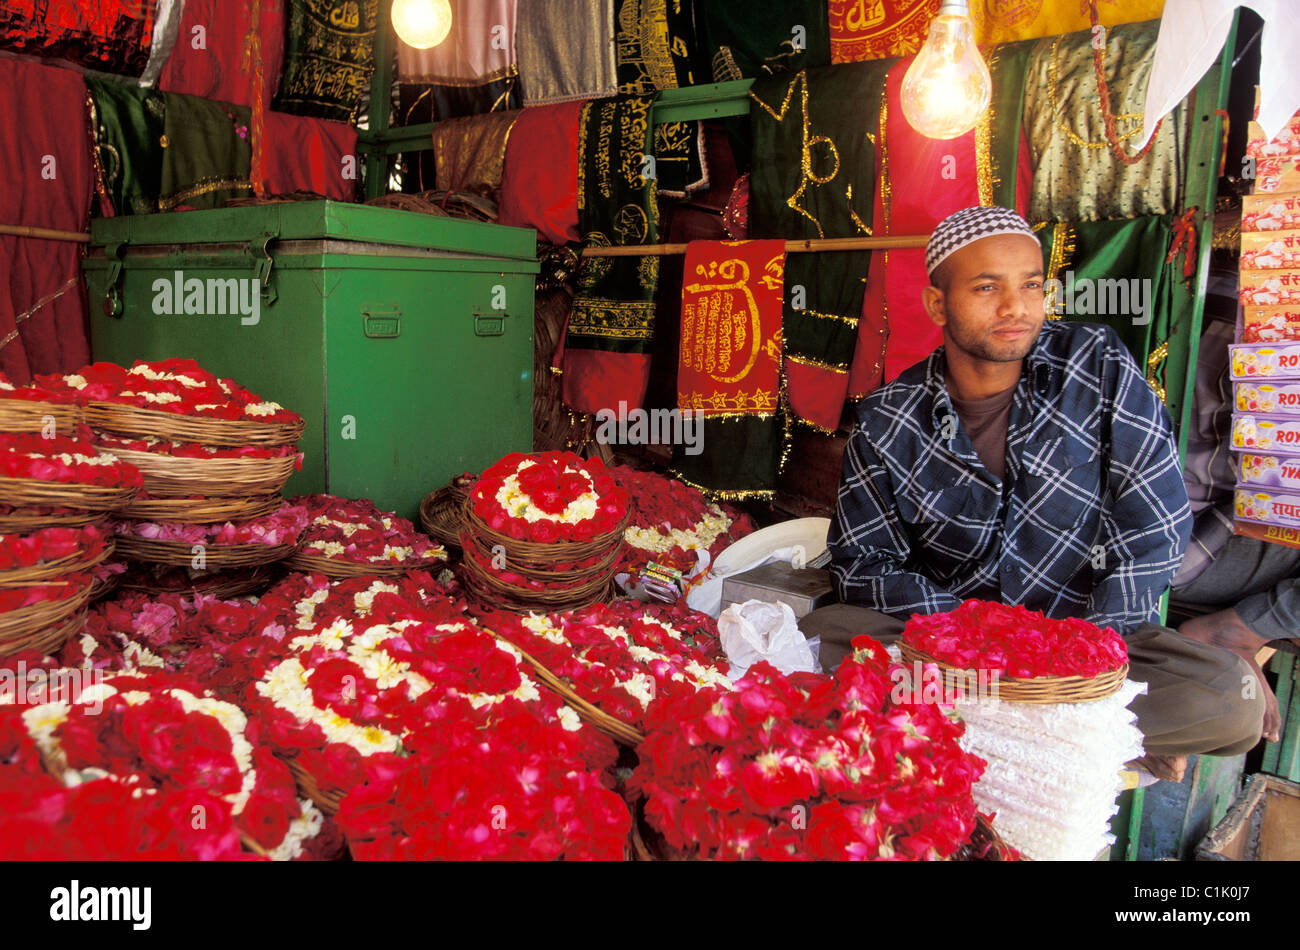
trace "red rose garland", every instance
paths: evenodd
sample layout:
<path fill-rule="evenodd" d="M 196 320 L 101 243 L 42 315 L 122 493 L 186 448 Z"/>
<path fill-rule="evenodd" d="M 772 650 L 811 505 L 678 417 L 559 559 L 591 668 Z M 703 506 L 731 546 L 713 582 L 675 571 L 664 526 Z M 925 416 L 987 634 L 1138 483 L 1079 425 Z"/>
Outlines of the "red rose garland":
<path fill-rule="evenodd" d="M 516 539 L 545 543 L 561 540 L 590 540 L 614 530 L 625 517 L 628 502 L 627 493 L 606 470 L 600 459 L 583 460 L 570 452 L 545 452 L 534 455 L 510 454 L 485 471 L 469 493 L 473 510 L 490 528 Z"/>
<path fill-rule="evenodd" d="M 230 816 L 236 828 L 274 859 L 287 860 L 313 855 L 309 842 L 319 836 L 326 825 L 322 815 L 309 802 L 299 802 L 290 772 L 266 748 L 255 746 L 247 716 L 235 706 L 207 695 L 189 678 L 169 675 L 118 673 L 82 693 L 76 703 L 54 702 L 22 710 L 21 721 L 39 750 L 42 762 L 69 786 L 98 781 L 121 783 L 146 800 L 159 792 L 201 788 L 219 804 L 215 818 Z"/>
<path fill-rule="evenodd" d="M 680 571 L 687 577 L 701 572 L 727 547 L 755 530 L 753 519 L 741 510 L 724 503 L 709 503 L 702 492 L 675 479 L 657 473 L 613 466 L 609 471 L 629 492 L 631 516 L 625 534 L 628 547 L 623 566 L 630 572 L 638 572 L 652 562 Z"/>
<path fill-rule="evenodd" d="M 1053 620 L 1019 606 L 969 600 L 955 610 L 944 613 L 912 616 L 905 628 L 902 641 L 943 663 L 958 668 L 995 671 L 1011 677 L 1074 676 L 1091 677 L 1119 669 L 1129 660 L 1124 639 L 1110 628 L 1100 628 L 1082 619 Z"/>
<path fill-rule="evenodd" d="M 646 819 L 679 852 L 707 858 L 818 859 L 931 859 L 951 856 L 971 837 L 977 814 L 971 791 L 985 764 L 959 747 L 963 726 L 938 704 L 892 704 L 889 657 L 876 642 L 862 636 L 854 641 L 855 653 L 840 665 L 834 678 L 813 674 L 783 676 L 766 663 L 756 664 L 731 692 L 717 687 L 652 705 L 647 720 L 649 731 L 629 786 L 646 796 Z"/>

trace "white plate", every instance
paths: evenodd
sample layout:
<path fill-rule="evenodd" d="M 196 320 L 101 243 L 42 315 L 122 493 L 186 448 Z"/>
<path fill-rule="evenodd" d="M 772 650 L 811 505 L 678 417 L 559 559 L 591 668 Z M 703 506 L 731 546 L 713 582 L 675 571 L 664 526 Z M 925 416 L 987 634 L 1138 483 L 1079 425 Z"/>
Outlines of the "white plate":
<path fill-rule="evenodd" d="M 796 519 L 767 527 L 746 536 L 724 550 L 711 567 L 712 574 L 725 576 L 735 572 L 732 566 L 741 567 L 762 560 L 766 553 L 782 548 L 800 545 L 804 547 L 807 560 L 811 561 L 827 549 L 826 539 L 830 523 L 830 518 L 818 517 Z"/>

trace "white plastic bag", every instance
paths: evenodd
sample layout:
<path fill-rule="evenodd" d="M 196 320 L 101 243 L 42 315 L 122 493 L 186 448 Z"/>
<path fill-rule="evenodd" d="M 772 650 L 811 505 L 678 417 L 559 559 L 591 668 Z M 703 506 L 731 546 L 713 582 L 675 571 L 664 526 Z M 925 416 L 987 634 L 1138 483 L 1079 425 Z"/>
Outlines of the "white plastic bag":
<path fill-rule="evenodd" d="M 817 661 L 808 642 L 798 628 L 793 611 L 786 603 L 751 600 L 729 607 L 721 613 L 718 623 L 721 644 L 731 667 L 730 677 L 733 681 L 743 676 L 753 664 L 762 661 L 770 663 L 784 674 L 819 671 Z"/>

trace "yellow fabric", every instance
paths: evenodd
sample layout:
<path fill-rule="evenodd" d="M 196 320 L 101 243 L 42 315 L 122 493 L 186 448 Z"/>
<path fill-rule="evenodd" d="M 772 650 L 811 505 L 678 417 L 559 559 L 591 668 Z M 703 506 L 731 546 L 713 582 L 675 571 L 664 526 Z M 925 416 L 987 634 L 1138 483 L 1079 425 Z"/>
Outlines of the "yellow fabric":
<path fill-rule="evenodd" d="M 519 115 L 518 111 L 490 113 L 444 120 L 434 125 L 433 138 L 437 185 L 439 189 L 472 191 L 487 194 L 499 191 L 502 181 L 504 158 L 510 132 Z"/>
<path fill-rule="evenodd" d="M 1056 35 L 1091 29 L 1090 0 L 971 0 L 970 5 L 977 41 L 981 46 Z M 1099 23 L 1106 27 L 1161 18 L 1165 0 L 1092 0 L 1097 6 Z"/>

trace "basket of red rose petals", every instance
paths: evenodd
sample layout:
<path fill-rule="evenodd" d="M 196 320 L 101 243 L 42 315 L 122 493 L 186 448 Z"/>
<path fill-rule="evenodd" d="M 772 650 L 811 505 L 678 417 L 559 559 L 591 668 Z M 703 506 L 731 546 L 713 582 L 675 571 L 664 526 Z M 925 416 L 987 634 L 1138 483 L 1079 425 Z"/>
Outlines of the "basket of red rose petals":
<path fill-rule="evenodd" d="M 11 588 L 57 579 L 67 574 L 92 570 L 104 562 L 113 551 L 113 537 L 93 525 L 78 528 L 50 527 L 25 535 L 0 535 L 0 588 Z"/>
<path fill-rule="evenodd" d="M 86 422 L 97 430 L 131 438 L 153 437 L 172 442 L 234 447 L 253 446 L 273 447 L 294 444 L 306 428 L 303 417 L 242 387 L 230 379 L 220 379 L 190 359 L 171 359 L 157 362 L 137 361 L 130 370 L 112 363 L 96 363 L 71 374 L 38 377 L 38 383 L 57 397 L 72 398 L 83 405 Z"/>
<path fill-rule="evenodd" d="M 0 505 L 21 509 L 44 507 L 74 509 L 80 512 L 102 513 L 123 506 L 141 486 L 140 473 L 131 465 L 109 453 L 101 452 L 87 442 L 61 437 L 46 438 L 34 433 L 17 434 L 0 434 Z M 31 526 L 32 530 L 50 523 L 45 519 Z M 11 513 L 11 518 L 20 519 L 20 513 Z"/>
<path fill-rule="evenodd" d="M 96 445 L 140 469 L 144 489 L 152 495 L 167 497 L 199 495 L 220 497 L 238 495 L 264 496 L 278 494 L 295 471 L 301 467 L 302 455 L 293 447 L 225 449 L 217 447 L 163 442 L 149 439 L 128 441 L 102 435 L 97 438 Z"/>
<path fill-rule="evenodd" d="M 1053 620 L 1022 607 L 970 600 L 954 611 L 911 617 L 898 644 L 905 663 L 933 663 L 940 669 L 946 688 L 958 692 L 970 692 L 974 683 L 996 682 L 996 698 L 1006 701 L 1041 704 L 1089 702 L 1111 696 L 1121 688 L 1128 672 L 1127 649 L 1122 637 L 1110 628 L 1100 628 L 1084 620 L 1072 618 Z"/>
<path fill-rule="evenodd" d="M 465 501 L 461 542 L 465 554 L 463 565 L 466 586 L 480 598 L 517 611 L 535 609 L 559 610 L 578 608 L 608 598 L 614 573 L 625 548 L 624 533 L 629 515 L 627 492 L 609 475 L 600 459 L 583 460 L 568 452 L 548 452 L 534 455 L 510 454 L 483 473 Z"/>
<path fill-rule="evenodd" d="M 57 580 L 36 583 L 23 587 L 0 589 L 0 657 L 28 649 L 40 649 L 50 652 L 76 631 L 82 610 L 89 600 L 92 581 L 90 573 L 68 574 Z"/>
<path fill-rule="evenodd" d="M 71 436 L 84 421 L 82 410 L 70 397 L 53 393 L 36 385 L 14 386 L 0 372 L 0 431 L 14 433 L 25 432 Z"/>
<path fill-rule="evenodd" d="M 115 521 L 110 524 L 117 537 L 117 554 L 135 560 L 200 570 L 216 571 L 255 567 L 283 560 L 294 551 L 307 524 L 307 512 L 303 506 L 283 503 L 276 511 L 260 518 L 214 525 L 167 524 L 133 521 Z"/>
<path fill-rule="evenodd" d="M 200 594 L 222 600 L 228 600 L 250 595 L 261 595 L 278 577 L 277 567 L 266 565 L 252 568 L 223 571 L 195 571 L 188 567 L 174 567 L 163 564 L 141 562 L 121 576 L 119 583 L 123 590 L 140 592 L 152 595 L 171 594 L 193 595 Z"/>
<path fill-rule="evenodd" d="M 397 576 L 412 570 L 425 570 L 438 567 L 446 561 L 446 550 L 418 532 L 410 521 L 379 509 L 372 502 L 362 499 L 345 499 L 325 494 L 295 497 L 291 503 L 305 507 L 308 513 L 308 522 L 299 548 L 285 564 L 292 570 L 321 573 L 335 580 L 368 575 Z"/>

